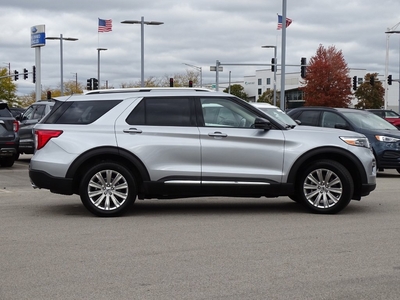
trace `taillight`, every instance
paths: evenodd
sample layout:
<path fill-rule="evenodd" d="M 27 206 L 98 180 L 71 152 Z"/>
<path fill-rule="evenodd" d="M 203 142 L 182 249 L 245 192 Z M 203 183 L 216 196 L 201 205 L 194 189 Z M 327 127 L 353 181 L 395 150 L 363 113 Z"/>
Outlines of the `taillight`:
<path fill-rule="evenodd" d="M 64 132 L 61 130 L 43 130 L 37 129 L 35 130 L 36 140 L 36 149 L 38 150 L 44 147 L 50 139 L 55 138 L 61 135 Z"/>
<path fill-rule="evenodd" d="M 19 121 L 15 120 L 13 122 L 13 130 L 14 132 L 18 132 L 19 131 L 19 127 L 20 125 Z"/>

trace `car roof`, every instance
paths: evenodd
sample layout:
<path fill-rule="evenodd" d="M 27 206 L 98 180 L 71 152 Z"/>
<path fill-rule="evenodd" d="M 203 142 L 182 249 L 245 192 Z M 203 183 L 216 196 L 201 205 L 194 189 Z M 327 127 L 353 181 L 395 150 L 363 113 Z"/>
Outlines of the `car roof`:
<path fill-rule="evenodd" d="M 84 95 L 99 94 L 105 94 L 126 93 L 131 93 L 152 92 L 186 92 L 190 91 L 203 92 L 213 92 L 215 91 L 204 88 L 191 88 L 179 87 L 175 88 L 167 87 L 142 87 L 140 88 L 131 88 L 109 89 L 104 89 L 88 91 L 84 93 Z"/>
<path fill-rule="evenodd" d="M 248 102 L 252 105 L 256 107 L 263 107 L 278 108 L 278 107 L 268 103 L 262 102 Z"/>
<path fill-rule="evenodd" d="M 369 111 L 384 112 L 393 112 L 397 113 L 393 110 L 391 109 L 366 109 L 364 110 Z"/>
<path fill-rule="evenodd" d="M 99 100 L 123 100 L 131 98 L 141 98 L 149 95 L 162 97 L 169 96 L 176 96 L 180 95 L 187 96 L 202 96 L 206 97 L 211 96 L 229 96 L 233 97 L 234 96 L 223 92 L 218 92 L 202 88 L 203 89 L 193 88 L 136 88 L 132 89 L 118 89 L 100 90 L 92 91 L 82 94 L 78 94 L 67 96 L 57 97 L 53 99 L 60 101 L 76 101 Z"/>
<path fill-rule="evenodd" d="M 371 112 L 364 110 L 353 108 L 337 108 L 333 107 L 315 106 L 305 106 L 303 107 L 299 107 L 291 109 L 290 112 L 293 112 L 301 110 L 323 110 L 330 111 L 347 112 L 351 111 L 355 112 L 364 113 L 371 113 Z"/>

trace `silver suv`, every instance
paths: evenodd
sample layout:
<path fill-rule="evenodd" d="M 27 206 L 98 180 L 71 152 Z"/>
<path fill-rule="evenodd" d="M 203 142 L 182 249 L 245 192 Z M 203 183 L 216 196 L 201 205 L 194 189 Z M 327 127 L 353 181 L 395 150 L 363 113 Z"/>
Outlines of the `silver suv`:
<path fill-rule="evenodd" d="M 121 90 L 102 90 L 85 94 L 58 98 L 54 107 L 34 128 L 36 149 L 30 163 L 29 175 L 34 187 L 48 189 L 54 193 L 71 195 L 78 194 L 85 207 L 96 216 L 116 216 L 125 212 L 138 199 L 156 198 L 161 199 L 208 196 L 251 197 L 272 197 L 287 196 L 317 213 L 336 213 L 346 207 L 351 199 L 359 200 L 376 188 L 376 172 L 375 161 L 367 139 L 363 134 L 336 129 L 299 126 L 295 123 L 285 124 L 244 101 L 229 94 L 194 88 L 142 88 Z"/>

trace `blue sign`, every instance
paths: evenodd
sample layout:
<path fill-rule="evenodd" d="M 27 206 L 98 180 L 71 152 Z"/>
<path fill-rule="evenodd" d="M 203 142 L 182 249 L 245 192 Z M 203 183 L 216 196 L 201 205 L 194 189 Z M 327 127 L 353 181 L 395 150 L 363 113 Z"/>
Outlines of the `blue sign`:
<path fill-rule="evenodd" d="M 31 47 L 40 47 L 45 45 L 45 25 L 38 25 L 31 27 Z"/>

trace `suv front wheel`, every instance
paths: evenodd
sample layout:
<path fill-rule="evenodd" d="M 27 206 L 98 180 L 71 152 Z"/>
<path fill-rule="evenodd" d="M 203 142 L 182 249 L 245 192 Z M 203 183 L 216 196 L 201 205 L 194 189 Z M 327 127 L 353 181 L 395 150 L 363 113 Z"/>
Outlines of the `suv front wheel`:
<path fill-rule="evenodd" d="M 314 162 L 304 171 L 299 179 L 297 187 L 297 198 L 313 212 L 325 214 L 331 214 L 339 212 L 348 205 L 352 197 L 354 189 L 354 185 L 352 177 L 345 167 L 339 163 L 329 160 L 322 160 Z"/>
<path fill-rule="evenodd" d="M 135 202 L 137 194 L 136 193 L 136 187 L 134 178 L 127 168 L 117 163 L 111 162 L 102 162 L 87 170 L 81 181 L 80 192 L 81 201 L 88 210 L 94 214 L 101 217 L 112 217 L 121 215 Z"/>

